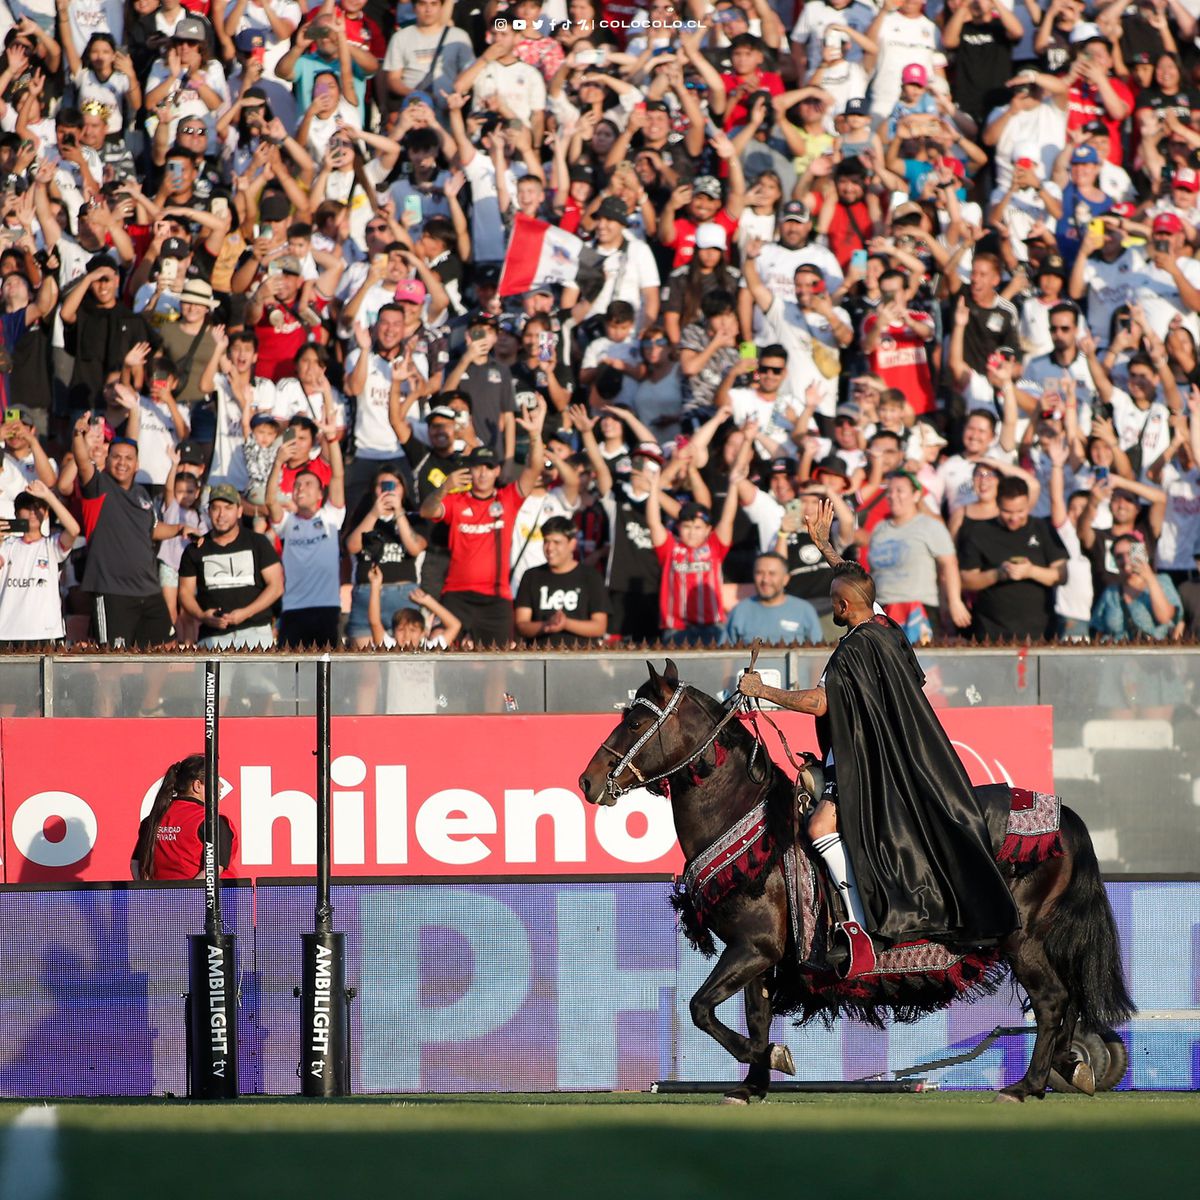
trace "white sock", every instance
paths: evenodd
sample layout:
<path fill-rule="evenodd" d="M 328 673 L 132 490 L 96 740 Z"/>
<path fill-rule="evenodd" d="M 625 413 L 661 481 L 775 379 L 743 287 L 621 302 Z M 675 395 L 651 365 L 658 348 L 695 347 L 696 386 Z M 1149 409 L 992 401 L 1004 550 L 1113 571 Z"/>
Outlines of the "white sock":
<path fill-rule="evenodd" d="M 861 898 L 857 888 L 853 869 L 846 854 L 840 833 L 833 833 L 813 840 L 813 845 L 823 859 L 835 886 L 841 894 L 850 919 L 858 924 L 863 930 L 867 929 Z"/>

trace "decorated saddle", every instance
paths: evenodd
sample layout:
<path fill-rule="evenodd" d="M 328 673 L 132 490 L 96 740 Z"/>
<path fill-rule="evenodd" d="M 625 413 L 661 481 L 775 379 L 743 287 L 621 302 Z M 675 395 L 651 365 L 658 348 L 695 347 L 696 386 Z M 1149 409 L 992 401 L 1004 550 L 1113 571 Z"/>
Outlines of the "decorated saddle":
<path fill-rule="evenodd" d="M 852 979 L 841 979 L 828 963 L 832 925 L 837 918 L 828 900 L 826 871 L 805 836 L 798 836 L 799 812 L 792 814 L 791 836 L 783 835 L 769 799 L 760 803 L 687 863 L 671 897 L 686 936 L 705 955 L 716 953 L 712 935 L 725 908 L 740 897 L 761 895 L 775 866 L 781 866 L 787 891 L 792 952 L 789 960 L 805 975 L 805 1007 L 847 1012 L 871 1020 L 876 1007 L 890 1006 L 893 1019 L 915 1019 L 955 998 L 990 993 L 1006 973 L 997 948 L 960 952 L 938 943 L 923 940 L 901 943 L 879 951 L 874 970 Z M 1060 828 L 1061 800 L 1057 795 L 998 785 L 976 789 L 986 806 L 997 863 L 1008 872 L 1019 873 L 1063 854 Z M 824 999 L 824 1005 L 809 1003 L 814 998 Z"/>

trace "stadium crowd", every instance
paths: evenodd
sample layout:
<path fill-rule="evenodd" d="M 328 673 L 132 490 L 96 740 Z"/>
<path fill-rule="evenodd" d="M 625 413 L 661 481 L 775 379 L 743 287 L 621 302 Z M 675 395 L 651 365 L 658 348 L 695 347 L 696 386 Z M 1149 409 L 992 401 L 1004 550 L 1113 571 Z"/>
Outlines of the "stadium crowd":
<path fill-rule="evenodd" d="M 871 569 L 881 603 L 912 639 L 1164 641 L 1194 633 L 1200 606 L 1200 0 L 957 0 L 517 0 L 328 0 L 307 10 L 296 0 L 0 0 L 0 402 L 0 641 L 9 648 L 54 642 L 221 647 L 547 645 L 625 641 L 819 641 L 831 637 L 829 570 L 809 530 L 832 505 L 832 545 Z"/>

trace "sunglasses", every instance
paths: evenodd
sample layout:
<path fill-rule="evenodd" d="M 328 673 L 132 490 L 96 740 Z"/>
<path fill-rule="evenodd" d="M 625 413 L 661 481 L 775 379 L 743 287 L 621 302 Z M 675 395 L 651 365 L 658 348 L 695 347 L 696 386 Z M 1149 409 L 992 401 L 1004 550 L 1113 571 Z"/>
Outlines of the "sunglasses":
<path fill-rule="evenodd" d="M 367 232 L 386 232 L 388 228 L 387 224 L 380 223 L 378 224 L 369 224 L 365 227 Z"/>
<path fill-rule="evenodd" d="M 657 347 L 665 347 L 669 345 L 668 339 L 664 337 L 657 337 L 653 338 L 647 338 L 642 340 L 642 344 L 646 346 Z"/>
<path fill-rule="evenodd" d="M 758 370 L 760 374 L 785 374 L 786 367 L 773 366 L 769 366 L 760 363 Z"/>
<path fill-rule="evenodd" d="M 179 126 L 179 132 L 183 134 L 199 135 L 203 135 L 207 132 L 204 127 L 190 126 Z"/>

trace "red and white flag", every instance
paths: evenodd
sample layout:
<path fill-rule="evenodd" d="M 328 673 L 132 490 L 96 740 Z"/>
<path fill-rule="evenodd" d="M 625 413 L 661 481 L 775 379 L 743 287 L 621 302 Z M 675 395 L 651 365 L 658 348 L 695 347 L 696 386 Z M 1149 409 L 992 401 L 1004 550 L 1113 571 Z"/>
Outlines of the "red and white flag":
<path fill-rule="evenodd" d="M 579 238 L 557 227 L 518 212 L 515 217 L 512 235 L 505 258 L 499 285 L 499 296 L 524 294 L 534 286 L 546 284 L 572 284 L 575 280 L 583 243 Z"/>

